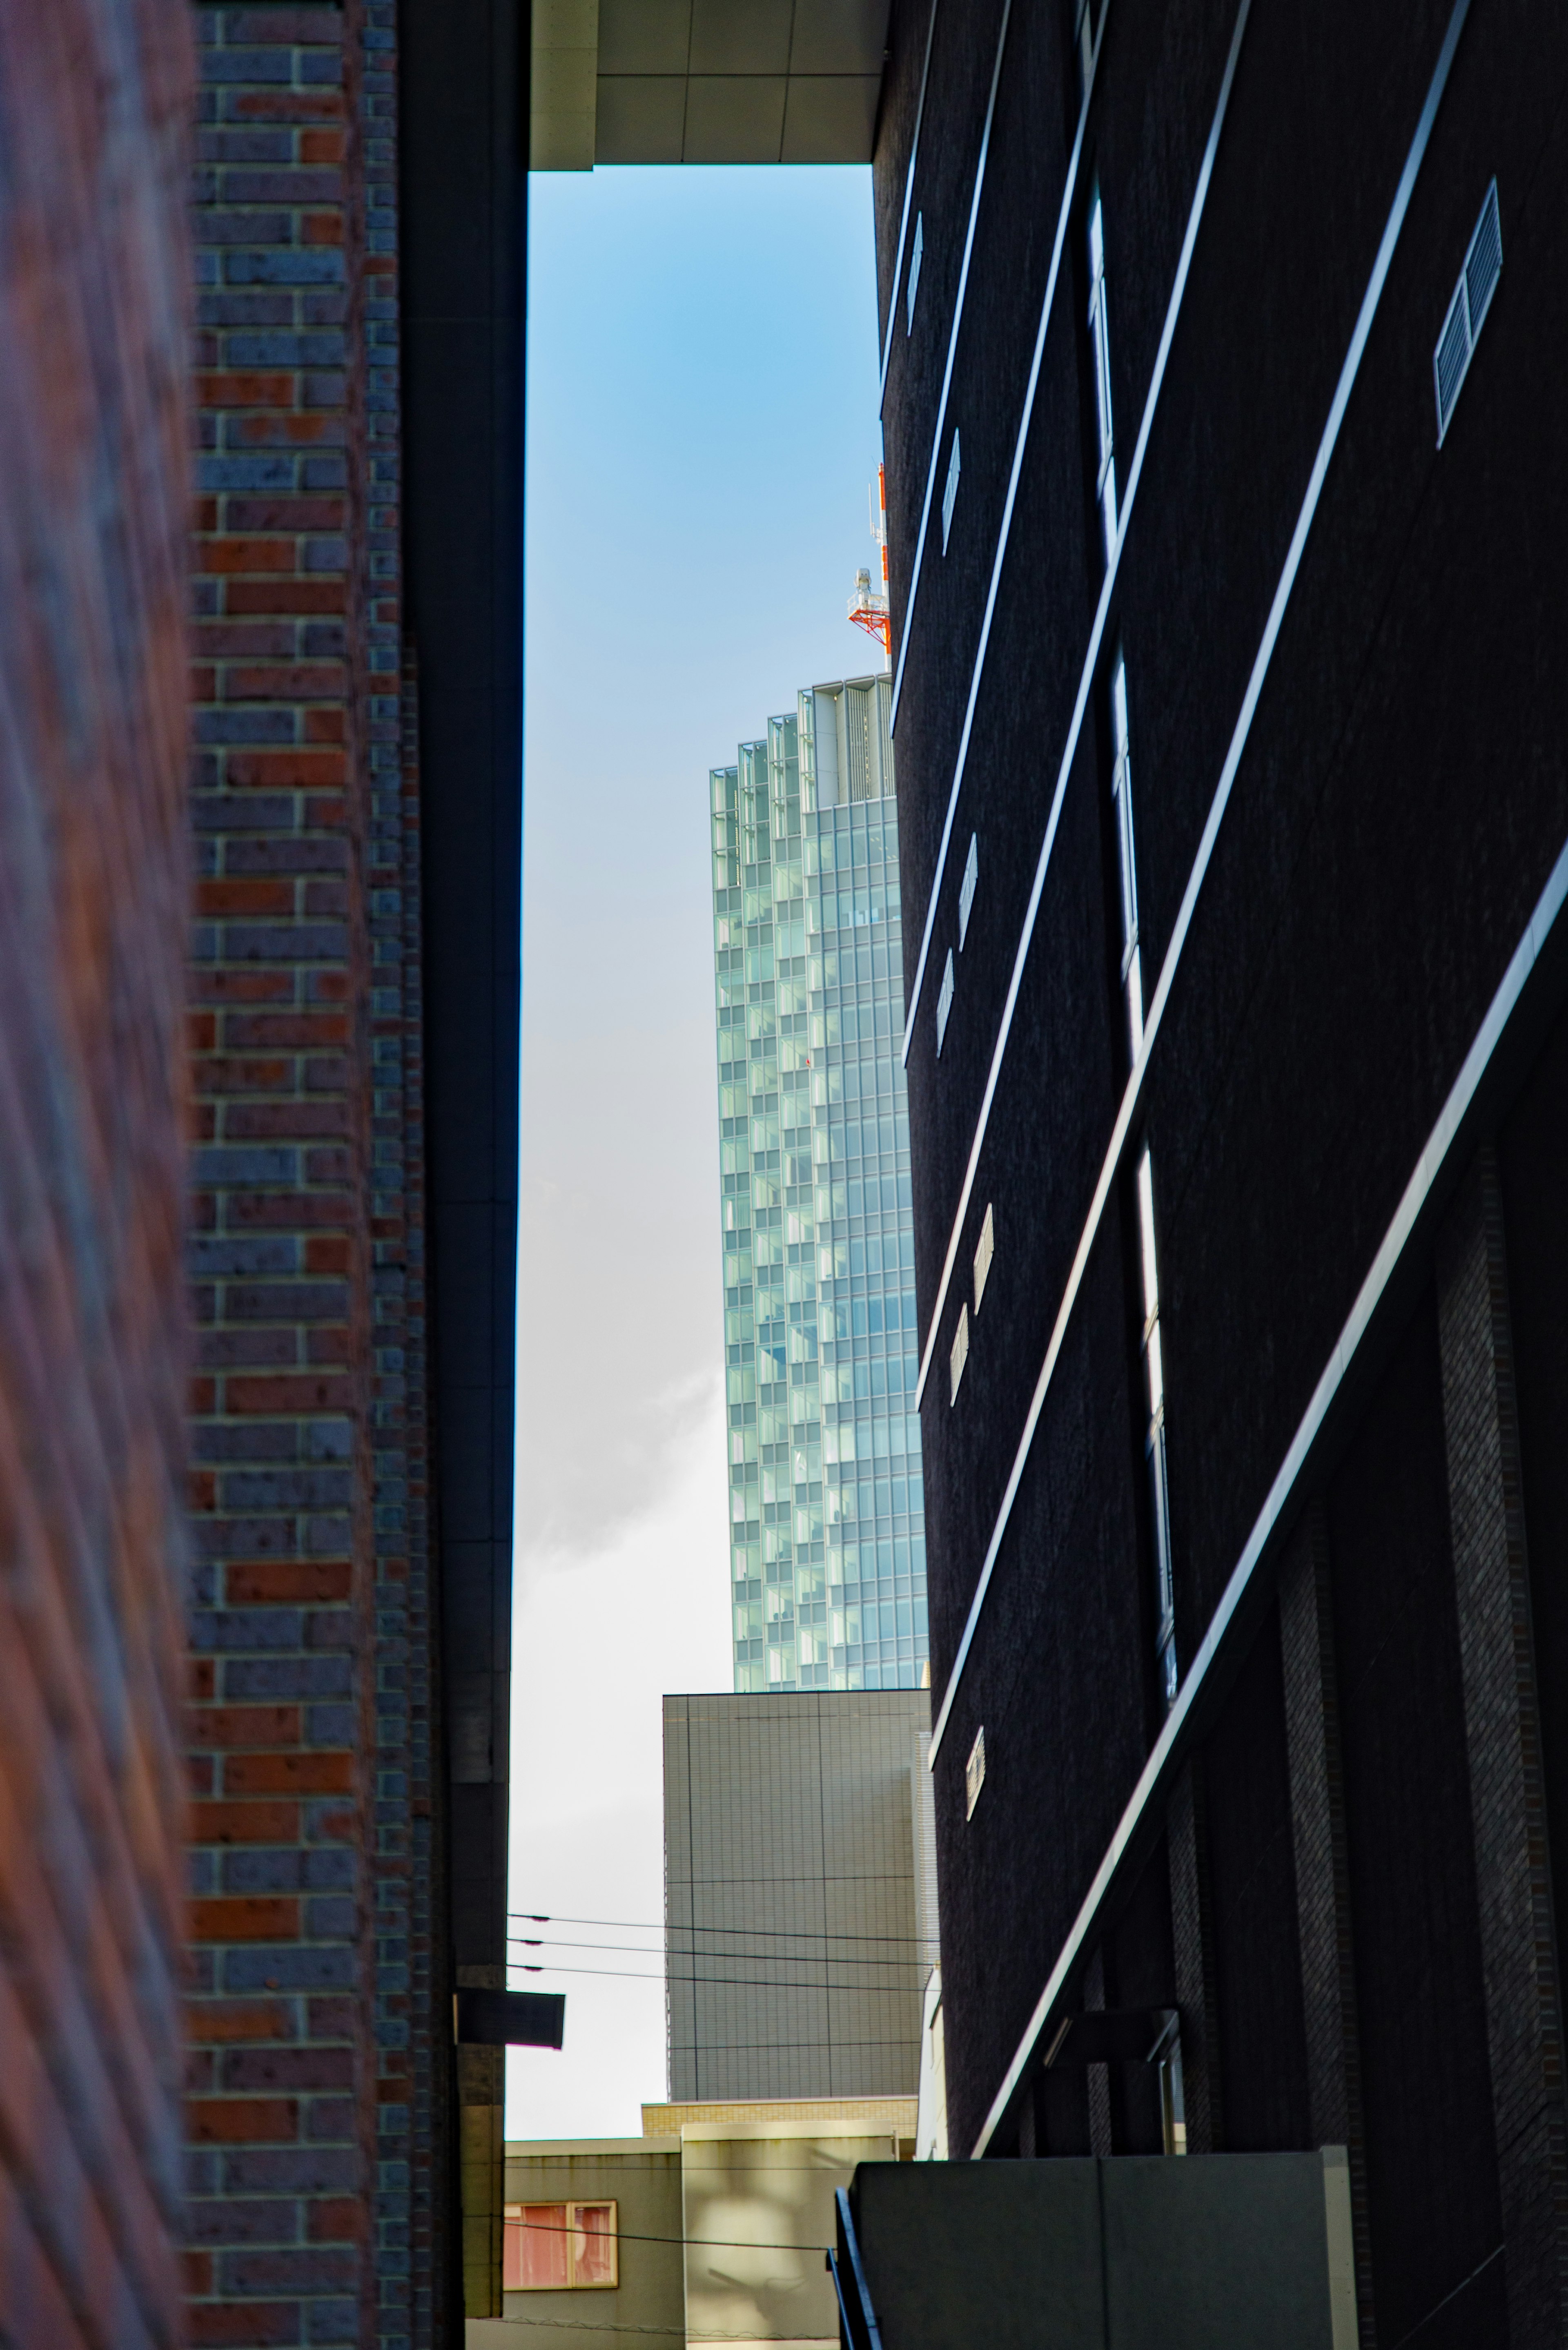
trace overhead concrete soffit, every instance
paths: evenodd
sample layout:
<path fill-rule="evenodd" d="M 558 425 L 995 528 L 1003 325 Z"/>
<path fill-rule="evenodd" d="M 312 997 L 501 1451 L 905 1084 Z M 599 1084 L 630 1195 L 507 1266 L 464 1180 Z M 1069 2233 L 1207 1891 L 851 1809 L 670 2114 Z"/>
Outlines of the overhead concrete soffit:
<path fill-rule="evenodd" d="M 870 160 L 887 40 L 889 0 L 533 0 L 530 164 L 538 171 L 589 170 L 597 163 L 865 163 Z"/>

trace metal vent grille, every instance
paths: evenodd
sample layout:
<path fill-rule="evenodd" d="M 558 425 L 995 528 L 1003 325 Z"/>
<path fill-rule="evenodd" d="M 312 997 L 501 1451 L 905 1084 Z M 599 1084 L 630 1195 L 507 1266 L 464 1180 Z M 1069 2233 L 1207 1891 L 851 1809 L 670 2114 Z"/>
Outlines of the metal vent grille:
<path fill-rule="evenodd" d="M 1497 182 L 1490 182 L 1434 354 L 1434 375 L 1438 417 L 1438 447 L 1442 446 L 1480 332 L 1501 276 L 1502 255 Z"/>

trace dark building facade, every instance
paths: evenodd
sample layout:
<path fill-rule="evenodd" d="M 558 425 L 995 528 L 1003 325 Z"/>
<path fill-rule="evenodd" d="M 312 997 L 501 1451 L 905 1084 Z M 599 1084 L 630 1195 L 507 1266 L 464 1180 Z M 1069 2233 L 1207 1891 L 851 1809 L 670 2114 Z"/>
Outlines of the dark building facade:
<path fill-rule="evenodd" d="M 1568 747 L 1562 573 L 1568 472 L 1551 389 L 1563 375 L 1568 35 L 1558 11 L 1446 0 L 1386 16 L 1217 0 L 895 0 L 876 162 L 927 1513 L 949 2117 L 955 2155 L 1348 2148 L 1363 2343 L 1557 2343 L 1568 2330 L 1568 2199 L 1559 1958 L 1568 1860 L 1567 1351 Z M 1070 2017 L 1176 2015 L 1162 2045 L 1073 2066 Z"/>

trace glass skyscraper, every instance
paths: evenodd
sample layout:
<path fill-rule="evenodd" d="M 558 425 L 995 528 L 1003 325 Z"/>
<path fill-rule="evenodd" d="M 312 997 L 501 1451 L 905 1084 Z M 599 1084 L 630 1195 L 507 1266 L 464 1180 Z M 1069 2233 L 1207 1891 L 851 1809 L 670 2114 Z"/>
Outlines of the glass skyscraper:
<path fill-rule="evenodd" d="M 769 720 L 766 739 L 739 745 L 737 764 L 711 771 L 734 1670 L 736 1690 L 914 1687 L 929 1679 L 908 1119 L 900 1046 L 903 1008 L 897 822 L 888 678 L 876 676 L 803 690 L 795 713 Z"/>

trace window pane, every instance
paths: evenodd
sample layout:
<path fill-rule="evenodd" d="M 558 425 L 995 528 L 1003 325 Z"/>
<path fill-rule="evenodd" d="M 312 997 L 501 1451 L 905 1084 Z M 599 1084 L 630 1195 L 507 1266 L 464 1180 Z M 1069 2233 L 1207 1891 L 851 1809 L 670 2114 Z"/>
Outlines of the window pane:
<path fill-rule="evenodd" d="M 522 2207 L 521 2246 L 522 2289 L 528 2290 L 565 2290 L 568 2282 L 567 2212 L 565 2204 L 534 2204 Z"/>
<path fill-rule="evenodd" d="M 520 2206 L 507 2205 L 504 2211 L 503 2251 L 503 2284 L 505 2291 L 521 2290 L 523 2283 L 523 2232 Z"/>
<path fill-rule="evenodd" d="M 576 2231 L 574 2240 L 576 2285 L 582 2286 L 610 2286 L 616 2282 L 614 2206 L 607 2203 L 576 2206 Z"/>

